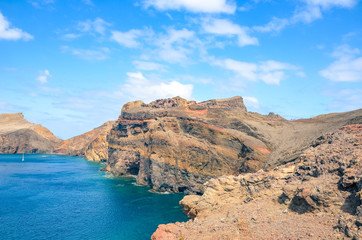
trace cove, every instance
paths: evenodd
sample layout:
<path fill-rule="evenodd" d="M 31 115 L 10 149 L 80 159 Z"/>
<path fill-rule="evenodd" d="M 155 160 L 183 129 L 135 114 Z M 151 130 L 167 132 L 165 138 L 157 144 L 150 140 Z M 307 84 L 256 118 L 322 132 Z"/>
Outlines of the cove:
<path fill-rule="evenodd" d="M 65 156 L 37 154 L 33 155 L 25 155 L 25 161 L 21 162 L 22 155 L 0 155 L 0 239 L 122 239 L 149 239 L 159 224 L 189 220 L 184 215 L 178 203 L 182 198 L 183 194 L 157 194 L 149 192 L 149 188 L 135 185 L 135 180 L 130 178 L 113 178 L 107 173 L 99 171 L 100 164 L 89 162 L 82 158 Z"/>

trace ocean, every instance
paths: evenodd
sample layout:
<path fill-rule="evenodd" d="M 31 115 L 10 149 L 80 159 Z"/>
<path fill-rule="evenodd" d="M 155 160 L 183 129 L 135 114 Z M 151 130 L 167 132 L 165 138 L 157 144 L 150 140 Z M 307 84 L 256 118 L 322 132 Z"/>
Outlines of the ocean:
<path fill-rule="evenodd" d="M 114 178 L 109 173 L 100 171 L 101 164 L 90 162 L 80 157 L 35 154 L 31 155 L 25 154 L 25 162 L 21 161 L 22 155 L 0 155 L 0 239 L 15 239 L 19 240 L 44 239 L 124 239 L 137 240 L 149 239 L 159 224 L 188 220 L 178 203 L 182 198 L 184 194 L 163 194 L 151 193 L 147 187 L 135 185 L 135 180 L 131 178 Z"/>

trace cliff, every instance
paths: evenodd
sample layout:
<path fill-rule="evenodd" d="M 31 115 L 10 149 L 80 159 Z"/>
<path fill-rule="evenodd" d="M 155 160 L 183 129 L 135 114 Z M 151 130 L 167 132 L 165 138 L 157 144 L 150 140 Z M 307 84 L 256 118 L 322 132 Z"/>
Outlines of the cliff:
<path fill-rule="evenodd" d="M 156 191 L 164 191 L 181 192 L 203 194 L 203 183 L 212 178 L 224 175 L 237 175 L 244 172 L 255 172 L 261 169 L 268 169 L 297 159 L 304 150 L 311 146 L 315 139 L 352 121 L 359 122 L 362 115 L 362 110 L 318 116 L 314 118 L 289 121 L 275 114 L 263 115 L 256 113 L 248 112 L 241 97 L 200 102 L 190 101 L 177 97 L 176 98 L 157 100 L 148 104 L 138 101 L 128 103 L 123 106 L 121 115 L 112 128 L 107 139 L 109 144 L 108 153 L 107 169 L 116 176 L 133 175 L 137 177 L 138 184 L 147 185 Z"/>
<path fill-rule="evenodd" d="M 10 114 L 6 113 L 4 114 L 0 114 L 0 153 L 7 153 L 11 154 L 16 153 L 51 153 L 77 156 L 81 156 L 91 161 L 104 161 L 108 159 L 108 146 L 107 137 L 114 121 L 107 122 L 101 126 L 86 133 L 64 141 L 55 137 L 48 129 L 40 125 L 28 122 L 24 117 L 22 113 Z"/>
<path fill-rule="evenodd" d="M 54 153 L 54 146 L 62 142 L 62 140 L 55 137 L 49 130 L 44 127 L 40 125 L 31 123 L 26 120 L 25 119 L 22 113 L 17 113 L 13 114 L 0 114 L 0 153 L 44 153 Z"/>
<path fill-rule="evenodd" d="M 160 225 L 152 237 L 153 240 L 172 239 L 311 239 L 362 239 L 362 123 L 343 127 L 335 131 L 322 136 L 313 142 L 313 146 L 304 151 L 296 161 L 275 168 L 269 171 L 260 170 L 256 173 L 249 173 L 236 176 L 224 176 L 208 181 L 205 185 L 205 191 L 202 196 L 194 195 L 186 196 L 180 203 L 185 213 L 191 220 L 183 223 Z"/>
<path fill-rule="evenodd" d="M 107 137 L 115 121 L 108 121 L 101 126 L 83 134 L 69 139 L 64 141 L 60 144 L 56 146 L 55 152 L 59 154 L 66 154 L 76 156 L 81 156 L 85 158 L 90 161 L 106 161 L 108 158 L 108 144 Z"/>

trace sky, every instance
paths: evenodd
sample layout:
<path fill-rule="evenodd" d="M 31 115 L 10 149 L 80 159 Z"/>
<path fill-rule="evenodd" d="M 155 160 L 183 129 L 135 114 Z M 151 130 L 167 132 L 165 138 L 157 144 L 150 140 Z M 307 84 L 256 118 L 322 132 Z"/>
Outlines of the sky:
<path fill-rule="evenodd" d="M 142 100 L 147 103 L 153 100 L 178 96 L 197 101 L 242 96 L 249 111 L 265 114 L 274 112 L 288 119 L 307 118 L 321 114 L 354 110 L 362 108 L 362 2 L 357 0 L 167 0 L 0 0 L 0 113 L 11 113 L 22 112 L 27 120 L 47 127 L 58 137 L 65 139 L 81 134 L 119 116 L 123 105 L 129 101 Z"/>

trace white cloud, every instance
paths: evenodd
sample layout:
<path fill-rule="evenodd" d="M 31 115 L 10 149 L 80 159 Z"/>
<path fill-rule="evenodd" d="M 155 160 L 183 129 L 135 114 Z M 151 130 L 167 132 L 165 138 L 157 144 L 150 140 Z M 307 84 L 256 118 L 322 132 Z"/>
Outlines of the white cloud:
<path fill-rule="evenodd" d="M 293 15 L 289 18 L 281 18 L 273 17 L 271 21 L 266 24 L 262 26 L 257 26 L 253 27 L 254 31 L 265 32 L 278 32 L 290 25 L 300 23 L 310 23 L 314 21 L 323 17 L 323 11 L 336 7 L 343 8 L 351 8 L 355 6 L 358 2 L 358 0 L 300 0 L 303 4 L 302 6 L 298 6 L 295 10 Z"/>
<path fill-rule="evenodd" d="M 28 40 L 32 40 L 34 37 L 28 33 L 27 33 L 22 30 L 18 28 L 12 27 L 10 26 L 10 22 L 8 22 L 6 18 L 3 16 L 1 12 L 0 13 L 0 41 L 1 39 L 10 40 L 19 40 L 21 39 L 26 41 Z"/>
<path fill-rule="evenodd" d="M 259 102 L 257 98 L 248 96 L 244 96 L 243 98 L 244 102 L 248 109 L 249 109 L 249 107 L 256 109 L 260 108 L 259 107 Z"/>
<path fill-rule="evenodd" d="M 133 63 L 136 67 L 136 68 L 140 70 L 151 71 L 165 71 L 166 67 L 166 66 L 159 63 L 154 62 L 140 61 L 133 61 Z"/>
<path fill-rule="evenodd" d="M 300 22 L 309 23 L 318 19 L 322 18 L 322 12 L 323 10 L 327 10 L 334 7 L 347 8 L 351 8 L 355 6 L 358 2 L 358 0 L 301 0 L 301 2 L 305 3 L 305 6 L 297 8 L 291 20 L 292 23 L 298 23 Z"/>
<path fill-rule="evenodd" d="M 110 50 L 109 49 L 105 47 L 96 49 L 97 50 L 85 49 L 77 49 L 71 48 L 67 46 L 62 46 L 62 49 L 64 52 L 68 52 L 84 60 L 103 60 L 107 59 L 110 52 Z"/>
<path fill-rule="evenodd" d="M 140 37 L 143 36 L 143 32 L 140 30 L 133 29 L 127 32 L 112 31 L 112 33 L 111 40 L 115 41 L 119 44 L 125 47 L 131 48 L 135 48 L 140 46 L 140 43 L 136 40 Z"/>
<path fill-rule="evenodd" d="M 227 0 L 211 0 L 213 1 L 207 0 L 171 0 L 173 1 L 167 0 L 144 0 L 143 3 L 146 8 L 151 7 L 151 6 L 157 9 L 162 11 L 169 10 L 180 10 L 184 9 L 188 11 L 194 12 L 209 13 L 222 13 L 233 14 L 236 9 L 236 5 L 233 1 Z"/>
<path fill-rule="evenodd" d="M 152 29 L 133 29 L 127 32 L 112 31 L 111 41 L 112 40 L 125 47 L 132 48 L 136 48 L 145 45 L 145 47 L 141 57 L 144 61 L 152 62 L 153 61 L 165 61 L 169 63 L 180 63 L 184 64 L 189 62 L 189 56 L 193 53 L 195 49 L 201 51 L 200 41 L 196 36 L 195 32 L 185 28 L 181 29 L 175 29 L 171 27 L 166 29 L 167 32 L 155 34 Z M 148 66 L 137 64 L 137 67 L 142 70 L 146 70 L 150 68 L 150 63 Z M 155 68 L 155 65 L 151 66 Z"/>
<path fill-rule="evenodd" d="M 318 6 L 319 6 L 323 8 L 329 8 L 337 6 L 338 7 L 350 8 L 355 6 L 358 2 L 358 0 L 302 0 L 303 3 L 304 1 L 307 5 Z"/>
<path fill-rule="evenodd" d="M 259 63 L 255 63 L 236 61 L 232 59 L 226 59 L 224 60 L 215 60 L 213 64 L 235 72 L 240 79 L 244 80 L 257 81 L 261 80 L 268 84 L 279 85 L 280 81 L 286 78 L 285 70 L 296 70 L 299 68 L 288 63 L 278 62 L 273 60 L 265 61 Z"/>
<path fill-rule="evenodd" d="M 40 73 L 38 77 L 37 76 L 37 81 L 41 83 L 42 84 L 44 84 L 48 82 L 48 79 L 52 77 L 52 76 L 49 71 L 50 70 L 42 70 L 44 71 L 40 71 Z"/>
<path fill-rule="evenodd" d="M 171 63 L 180 63 L 184 64 L 189 62 L 188 56 L 192 54 L 198 43 L 198 39 L 195 36 L 195 32 L 189 30 L 184 28 L 180 30 L 177 30 L 173 28 L 168 28 L 166 34 L 161 34 L 153 37 L 151 44 L 155 45 L 154 51 L 153 49 L 150 55 L 157 58 L 157 59 Z"/>
<path fill-rule="evenodd" d="M 306 23 L 310 23 L 318 19 L 321 19 L 322 17 L 322 11 L 320 6 L 316 5 L 306 5 L 306 6 L 299 8 L 297 8 L 294 14 L 290 20 L 290 23 L 300 23 L 298 22 Z"/>
<path fill-rule="evenodd" d="M 360 56 L 358 57 L 360 50 L 356 48 L 354 49 L 347 45 L 342 45 L 333 52 L 332 56 L 337 59 L 330 65 L 326 68 L 319 72 L 321 76 L 328 79 L 332 81 L 341 82 L 358 82 L 362 81 L 362 57 Z"/>
<path fill-rule="evenodd" d="M 141 72 L 135 73 L 127 73 L 128 78 L 126 80 L 126 84 L 122 85 L 122 89 L 125 93 L 129 94 L 132 99 L 139 99 L 147 102 L 152 101 L 156 99 L 163 98 L 168 98 L 178 96 L 188 99 L 192 98 L 193 85 L 189 84 L 183 84 L 177 81 L 159 82 L 154 82 L 149 80 L 145 78 Z"/>
<path fill-rule="evenodd" d="M 253 27 L 253 29 L 259 32 L 278 32 L 285 28 L 288 24 L 289 26 L 289 21 L 288 19 L 284 19 L 273 17 L 271 21 L 265 25 L 263 26 L 257 26 Z"/>
<path fill-rule="evenodd" d="M 86 32 L 97 33 L 101 35 L 104 35 L 107 27 L 108 26 L 112 25 L 101 18 L 97 18 L 94 20 L 88 20 L 81 22 L 78 23 L 77 29 L 82 32 Z"/>
<path fill-rule="evenodd" d="M 254 37 L 252 37 L 248 34 L 249 28 L 247 27 L 242 27 L 229 21 L 230 20 L 222 19 L 204 19 L 202 25 L 203 29 L 206 33 L 217 34 L 215 35 L 237 36 L 238 38 L 238 43 L 240 46 L 253 45 L 258 45 L 258 39 Z"/>

